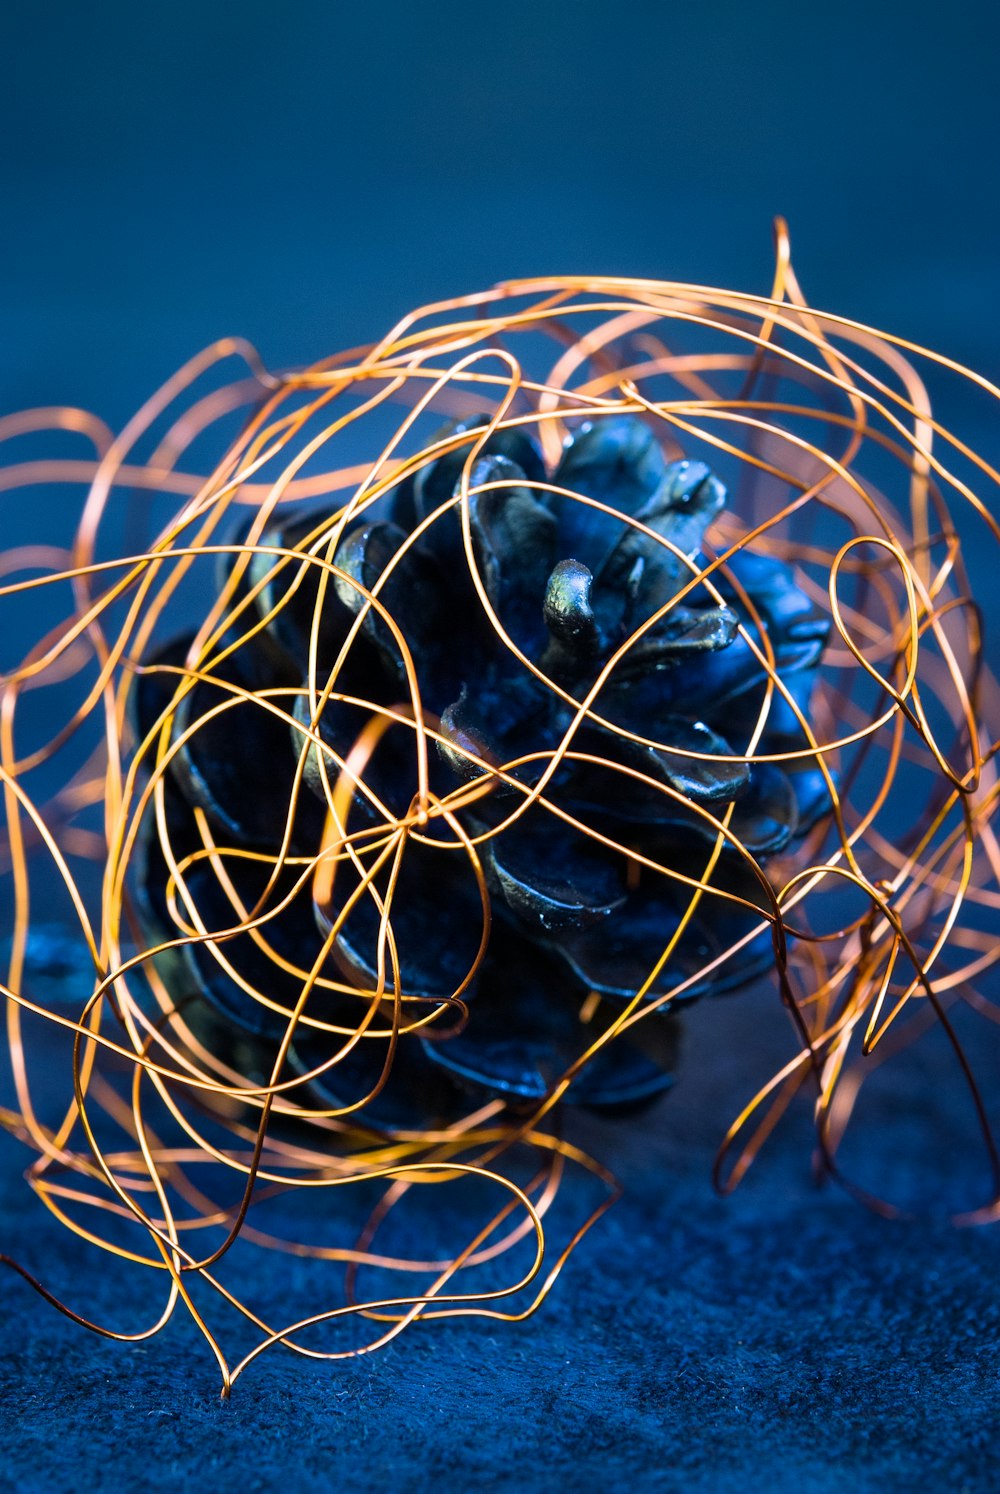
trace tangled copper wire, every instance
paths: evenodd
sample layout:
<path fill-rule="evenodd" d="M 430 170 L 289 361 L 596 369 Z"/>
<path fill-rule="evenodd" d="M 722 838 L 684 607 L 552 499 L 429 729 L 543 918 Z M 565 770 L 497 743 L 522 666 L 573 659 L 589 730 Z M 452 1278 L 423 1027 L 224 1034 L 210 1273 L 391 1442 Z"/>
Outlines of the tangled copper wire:
<path fill-rule="evenodd" d="M 4 676 L 0 737 L 6 828 L 2 849 L 13 929 L 5 987 L 15 1101 L 0 1113 L 4 1126 L 36 1154 L 27 1180 L 44 1207 L 84 1241 L 160 1281 L 153 1323 L 127 1334 L 56 1301 L 69 1316 L 115 1339 L 151 1337 L 183 1302 L 213 1350 L 226 1392 L 251 1360 L 277 1342 L 307 1357 L 334 1358 L 378 1348 L 414 1321 L 463 1315 L 520 1320 L 543 1302 L 573 1248 L 616 1195 L 613 1176 L 560 1134 L 558 1104 L 588 1057 L 674 998 L 651 995 L 655 972 L 530 1114 L 483 1102 L 444 1130 L 371 1132 L 359 1106 L 325 1110 L 282 1074 L 281 1056 L 266 1083 L 240 1071 L 238 1054 L 208 1051 L 174 1003 L 130 914 L 130 871 L 141 816 L 153 812 L 171 748 L 169 730 L 138 742 L 128 710 L 130 692 L 162 640 L 198 607 L 198 656 L 175 669 L 179 691 L 210 675 L 219 639 L 236 606 L 231 592 L 206 596 L 198 563 L 232 547 L 225 521 L 237 513 L 265 518 L 278 506 L 337 494 L 336 532 L 431 458 L 430 434 L 444 418 L 491 409 L 491 427 L 525 424 L 552 457 L 583 414 L 628 410 L 654 423 L 667 454 L 708 456 L 736 494 L 710 534 L 712 562 L 691 580 L 706 582 L 746 543 L 793 564 L 798 585 L 833 618 L 808 755 L 827 772 L 835 809 L 797 852 L 767 865 L 765 923 L 775 935 L 774 1001 L 785 1001 L 796 1037 L 789 1059 L 733 1121 L 719 1157 L 719 1178 L 735 1184 L 798 1092 L 813 1094 L 818 1147 L 830 1170 L 866 1073 L 932 1024 L 950 1033 L 958 1006 L 998 1021 L 988 980 L 997 960 L 1000 853 L 996 838 L 998 701 L 959 544 L 996 545 L 997 472 L 933 416 L 922 374 L 958 380 L 967 398 L 995 402 L 999 391 L 950 360 L 804 303 L 780 225 L 774 286 L 767 297 L 665 282 L 575 277 L 519 281 L 416 311 L 374 346 L 349 350 L 301 372 L 272 375 L 244 341 L 222 340 L 179 370 L 116 436 L 79 409 L 34 410 L 0 421 L 0 436 L 16 456 L 0 475 L 7 494 L 68 485 L 86 495 L 74 537 L 12 547 L 2 558 L 6 635 L 36 640 Z M 442 1259 L 406 1257 L 377 1249 L 376 1233 L 408 1196 L 472 1180 L 497 1191 L 480 1224 Z M 326 1266 L 322 1299 L 290 1321 L 265 1322 L 225 1272 L 237 1242 L 279 1262 L 282 1253 Z M 436 802 L 424 788 L 409 812 L 368 845 L 334 814 L 306 874 L 323 902 L 339 865 L 387 855 L 434 820 L 455 826 L 454 803 Z M 87 978 L 82 1007 L 36 994 L 29 955 L 32 930 L 65 913 Z M 589 1216 L 551 1246 L 546 1229 L 568 1164 L 589 1170 L 604 1195 Z M 412 1014 L 389 961 L 383 984 L 359 1005 L 359 1033 L 387 1011 L 397 1033 L 439 1019 L 442 1008 Z M 295 1197 L 367 1198 L 346 1244 L 319 1208 L 295 1212 Z M 232 1364 L 215 1325 L 218 1308 L 230 1307 L 255 1331 L 254 1347 Z M 373 728 L 332 786 L 333 806 L 354 788 L 381 728 L 372 705 Z M 435 739 L 410 661 L 408 718 L 421 758 Z M 521 1244 L 529 1258 L 509 1279 L 463 1289 L 473 1267 L 500 1263 Z M 996 1154 L 972 1067 L 955 1039 L 957 1071 L 969 1085 L 996 1178 Z M 369 1266 L 398 1276 L 401 1289 L 367 1299 L 356 1282 Z M 55 432 L 88 448 L 72 457 L 33 454 Z M 189 907 L 175 944 L 211 940 Z M 1000 1181 L 967 1219 L 1000 1215 Z M 274 1198 L 288 1206 L 278 1226 L 258 1222 Z M 711 864 L 690 905 L 712 894 Z M 464 850 L 488 901 L 474 845 Z M 360 1338 L 323 1337 L 361 1324 Z M 333 547 L 313 555 L 331 573 Z M 230 849 L 208 845 L 215 867 Z"/>

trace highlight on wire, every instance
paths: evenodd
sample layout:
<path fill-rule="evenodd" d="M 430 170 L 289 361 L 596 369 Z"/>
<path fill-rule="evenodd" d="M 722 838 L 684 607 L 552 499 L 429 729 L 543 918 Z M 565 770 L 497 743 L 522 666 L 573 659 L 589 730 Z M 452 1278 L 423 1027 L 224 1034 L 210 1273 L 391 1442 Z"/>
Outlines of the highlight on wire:
<path fill-rule="evenodd" d="M 998 546 L 997 471 L 933 413 L 929 388 L 995 409 L 998 390 L 949 359 L 806 304 L 779 224 L 774 285 L 766 297 L 669 282 L 577 276 L 518 281 L 415 311 L 379 341 L 294 372 L 270 372 L 247 343 L 227 338 L 191 360 L 117 434 L 76 408 L 34 410 L 0 419 L 0 487 L 20 529 L 0 560 L 4 649 L 0 723 L 10 1100 L 0 1121 L 27 1149 L 27 1186 L 85 1246 L 82 1269 L 119 1270 L 140 1325 L 96 1322 L 12 1259 L 7 1262 L 68 1316 L 115 1339 L 150 1338 L 183 1306 L 217 1357 L 224 1389 L 268 1347 L 329 1359 L 374 1350 L 414 1323 L 465 1315 L 517 1321 L 541 1305 L 576 1245 L 617 1195 L 612 1156 L 596 1160 L 572 1140 L 572 1105 L 668 1126 L 684 1005 L 762 983 L 788 1018 L 788 1061 L 720 1116 L 719 1185 L 734 1186 L 798 1095 L 812 1103 L 819 1163 L 885 1213 L 897 1206 L 841 1172 L 839 1151 L 867 1077 L 933 1027 L 944 1034 L 988 1168 L 962 1220 L 986 1223 L 1000 1213 L 1000 1167 L 968 1021 L 995 1028 L 999 849 L 996 837 L 998 696 L 962 551 Z M 307 1259 L 309 1294 L 285 1320 L 265 1320 L 247 1282 Z M 68 971 L 46 973 L 55 926 Z"/>

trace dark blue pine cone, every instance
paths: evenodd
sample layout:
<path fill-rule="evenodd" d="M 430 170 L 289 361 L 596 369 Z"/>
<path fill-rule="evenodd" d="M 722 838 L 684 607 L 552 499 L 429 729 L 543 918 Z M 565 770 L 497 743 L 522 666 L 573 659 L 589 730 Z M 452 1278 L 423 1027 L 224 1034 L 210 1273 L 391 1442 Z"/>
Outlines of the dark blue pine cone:
<path fill-rule="evenodd" d="M 497 634 L 470 575 L 456 490 L 485 416 L 449 428 L 455 447 L 397 486 L 383 515 L 354 521 L 336 547 L 334 581 L 318 565 L 277 559 L 267 545 L 327 556 L 335 512 L 283 508 L 241 578 L 239 596 L 256 595 L 232 628 L 232 640 L 267 622 L 212 671 L 238 689 L 265 693 L 303 724 L 311 718 L 306 680 L 313 643 L 318 694 L 338 669 L 317 723 L 323 755 L 279 715 L 206 682 L 183 694 L 179 674 L 153 671 L 142 680 L 137 715 L 142 735 L 170 708 L 176 752 L 165 780 L 166 827 L 176 861 L 203 848 L 193 810 L 201 808 L 217 845 L 265 853 L 223 861 L 245 909 L 256 909 L 283 840 L 291 862 L 267 896 L 262 946 L 249 933 L 187 948 L 160 964 L 170 991 L 204 1041 L 254 1079 L 267 1074 L 321 942 L 359 883 L 350 865 L 339 866 L 331 906 L 318 907 L 300 869 L 324 842 L 330 786 L 380 708 L 398 711 L 410 698 L 400 645 L 381 612 L 365 601 L 373 590 L 407 641 L 435 744 L 430 751 L 430 789 L 440 800 L 476 783 L 457 819 L 478 846 L 489 891 L 491 926 L 485 958 L 466 990 L 483 931 L 483 904 L 467 853 L 432 843 L 456 838 L 439 818 L 407 843 L 390 911 L 408 1022 L 460 990 L 469 1018 L 457 1006 L 399 1042 L 387 1084 L 358 1114 L 370 1124 L 425 1124 L 453 1095 L 474 1089 L 521 1103 L 539 1100 L 644 983 L 683 919 L 693 889 L 672 875 L 702 879 L 728 806 L 732 833 L 758 865 L 790 846 L 830 808 L 824 776 L 806 756 L 786 767 L 744 760 L 765 696 L 767 673 L 749 640 L 773 651 L 777 673 L 805 718 L 830 621 L 800 590 L 783 561 L 745 549 L 712 577 L 724 604 L 700 583 L 623 651 L 570 742 L 570 754 L 544 788 L 550 805 L 533 804 L 501 831 L 540 776 L 606 661 L 692 580 L 706 529 L 724 505 L 725 489 L 701 462 L 667 462 L 648 424 L 617 415 L 577 427 L 551 477 L 525 427 L 497 430 L 472 465 L 468 499 L 468 525 L 480 583 L 505 633 L 562 694 L 529 671 Z M 695 976 L 684 998 L 744 983 L 774 959 L 760 882 L 745 856 L 728 844 L 650 994 L 662 995 Z M 668 1085 L 677 1024 L 657 1014 L 605 1046 L 578 1074 L 567 1097 L 592 1106 L 636 1105 Z M 350 805 L 348 833 L 381 830 L 409 812 L 417 789 L 416 732 L 403 721 L 381 732 Z M 332 982 L 374 989 L 380 917 L 375 898 L 365 892 L 350 911 L 323 970 Z M 135 904 L 149 945 L 178 935 L 167 895 L 167 863 L 150 815 L 141 849 Z M 363 1039 L 311 1087 L 326 1100 L 351 1106 L 377 1087 L 388 1051 L 385 1039 Z M 230 929 L 239 919 L 209 860 L 202 853 L 185 870 L 186 887 L 209 932 Z M 757 755 L 793 752 L 808 746 L 795 712 L 775 690 Z M 320 1067 L 346 1040 L 300 1022 L 287 1060 L 294 1074 Z M 305 1012 L 351 1031 L 368 1008 L 362 995 L 316 987 Z M 758 935 L 710 976 L 703 968 L 756 926 Z M 546 481 L 617 510 L 616 514 L 532 487 Z M 177 640 L 159 662 L 183 663 L 191 639 Z"/>

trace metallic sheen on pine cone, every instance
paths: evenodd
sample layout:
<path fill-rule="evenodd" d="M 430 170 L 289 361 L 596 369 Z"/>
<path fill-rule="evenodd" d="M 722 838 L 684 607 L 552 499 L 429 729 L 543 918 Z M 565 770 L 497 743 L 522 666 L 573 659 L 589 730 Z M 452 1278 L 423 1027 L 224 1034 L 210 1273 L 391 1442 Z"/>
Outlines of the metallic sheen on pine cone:
<path fill-rule="evenodd" d="M 244 908 L 288 902 L 265 923 L 266 949 L 245 929 L 211 949 L 198 941 L 160 961 L 171 993 L 218 1052 L 239 1050 L 263 1074 L 270 1066 L 309 967 L 359 880 L 341 868 L 327 907 L 283 869 L 269 889 L 275 855 L 313 857 L 325 836 L 332 788 L 371 721 L 387 716 L 350 797 L 351 833 L 404 817 L 418 789 L 414 730 L 398 717 L 409 690 L 400 637 L 406 641 L 435 743 L 429 765 L 432 794 L 453 799 L 461 831 L 477 845 L 489 894 L 488 947 L 476 968 L 485 910 L 467 855 L 426 835 L 410 837 L 391 895 L 391 926 L 402 994 L 430 1008 L 459 994 L 469 1006 L 400 1039 L 388 1082 L 357 1118 L 390 1126 L 448 1108 L 449 1093 L 473 1089 L 516 1103 L 540 1100 L 637 990 L 657 999 L 682 986 L 684 1000 L 745 983 L 774 960 L 757 869 L 798 841 L 831 808 L 828 787 L 803 730 L 830 624 L 781 559 L 746 545 L 703 580 L 705 534 L 725 506 L 725 487 L 701 461 L 667 461 L 650 423 L 622 414 L 575 424 L 551 473 L 526 424 L 497 428 L 469 461 L 489 417 L 453 424 L 438 439 L 446 451 L 403 480 L 376 513 L 348 523 L 332 552 L 333 570 L 275 553 L 327 554 L 340 512 L 295 504 L 279 509 L 238 580 L 257 622 L 216 670 L 178 699 L 164 809 L 174 858 L 199 851 L 198 809 L 220 842 L 265 854 L 225 863 Z M 567 1098 L 594 1107 L 637 1105 L 668 1085 L 676 1036 L 673 1005 L 599 1050 L 576 1077 Z M 326 961 L 333 979 L 370 993 L 378 980 L 381 909 L 369 890 L 355 899 Z M 150 939 L 173 938 L 168 865 L 150 816 L 140 860 L 137 906 Z M 385 1061 L 385 1043 L 360 1041 L 314 1087 L 342 1106 L 375 1088 Z M 232 902 L 204 856 L 184 876 L 208 930 L 232 926 Z M 338 1039 L 299 1024 L 288 1057 L 298 1073 L 321 1066 Z M 144 733 L 168 706 L 177 675 L 151 673 L 142 679 L 137 710 Z M 357 1026 L 358 997 L 317 987 L 306 1010 L 326 1022 Z M 262 691 L 293 698 L 297 729 L 255 701 Z M 545 784 L 545 799 L 516 812 L 568 736 L 570 746 Z M 692 893 L 719 842 L 720 821 L 729 833 L 691 912 Z M 179 638 L 159 661 L 182 665 L 192 639 Z M 741 939 L 739 954 L 701 973 Z M 254 1001 L 240 979 L 274 1003 Z M 372 886 L 384 898 L 387 870 Z"/>

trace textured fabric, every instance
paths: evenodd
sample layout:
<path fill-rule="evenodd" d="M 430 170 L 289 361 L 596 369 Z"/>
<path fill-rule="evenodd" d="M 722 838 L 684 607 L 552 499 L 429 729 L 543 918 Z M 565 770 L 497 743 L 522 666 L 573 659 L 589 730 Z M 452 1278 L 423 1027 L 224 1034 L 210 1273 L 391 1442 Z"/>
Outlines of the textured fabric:
<path fill-rule="evenodd" d="M 219 1404 L 217 1371 L 202 1341 L 182 1317 L 151 1343 L 131 1348 L 96 1339 L 59 1318 L 11 1273 L 0 1276 L 4 1342 L 0 1368 L 0 1488 L 4 1491 L 197 1487 L 218 1490 L 463 1489 L 478 1484 L 504 1489 L 797 1490 L 995 1490 L 996 1339 L 1000 1321 L 996 1284 L 1000 1234 L 877 1219 L 835 1187 L 818 1191 L 809 1177 L 809 1118 L 803 1105 L 731 1198 L 715 1197 L 708 1178 L 716 1143 L 755 1082 L 789 1051 L 784 1019 L 767 990 L 699 1007 L 692 1015 L 681 1078 L 674 1092 L 640 1118 L 604 1123 L 577 1113 L 571 1133 L 617 1167 L 627 1193 L 584 1242 L 540 1314 L 521 1326 L 470 1322 L 417 1326 L 381 1354 L 337 1366 L 315 1366 L 274 1350 L 238 1381 L 229 1405 Z M 954 1205 L 985 1197 L 989 1179 L 978 1151 L 953 1145 L 967 1108 L 946 1053 L 930 1045 L 919 1060 L 898 1070 L 862 1125 L 852 1155 L 874 1184 Z M 134 1276 L 81 1247 L 43 1214 L 18 1175 L 19 1151 L 3 1141 L 2 1246 L 82 1309 L 126 1327 L 146 1319 Z M 283 1276 L 277 1271 L 249 1286 L 265 1312 L 283 1310 Z M 583 1206 L 583 1192 L 569 1187 L 565 1207 Z M 306 1268 L 290 1264 L 294 1288 Z"/>

